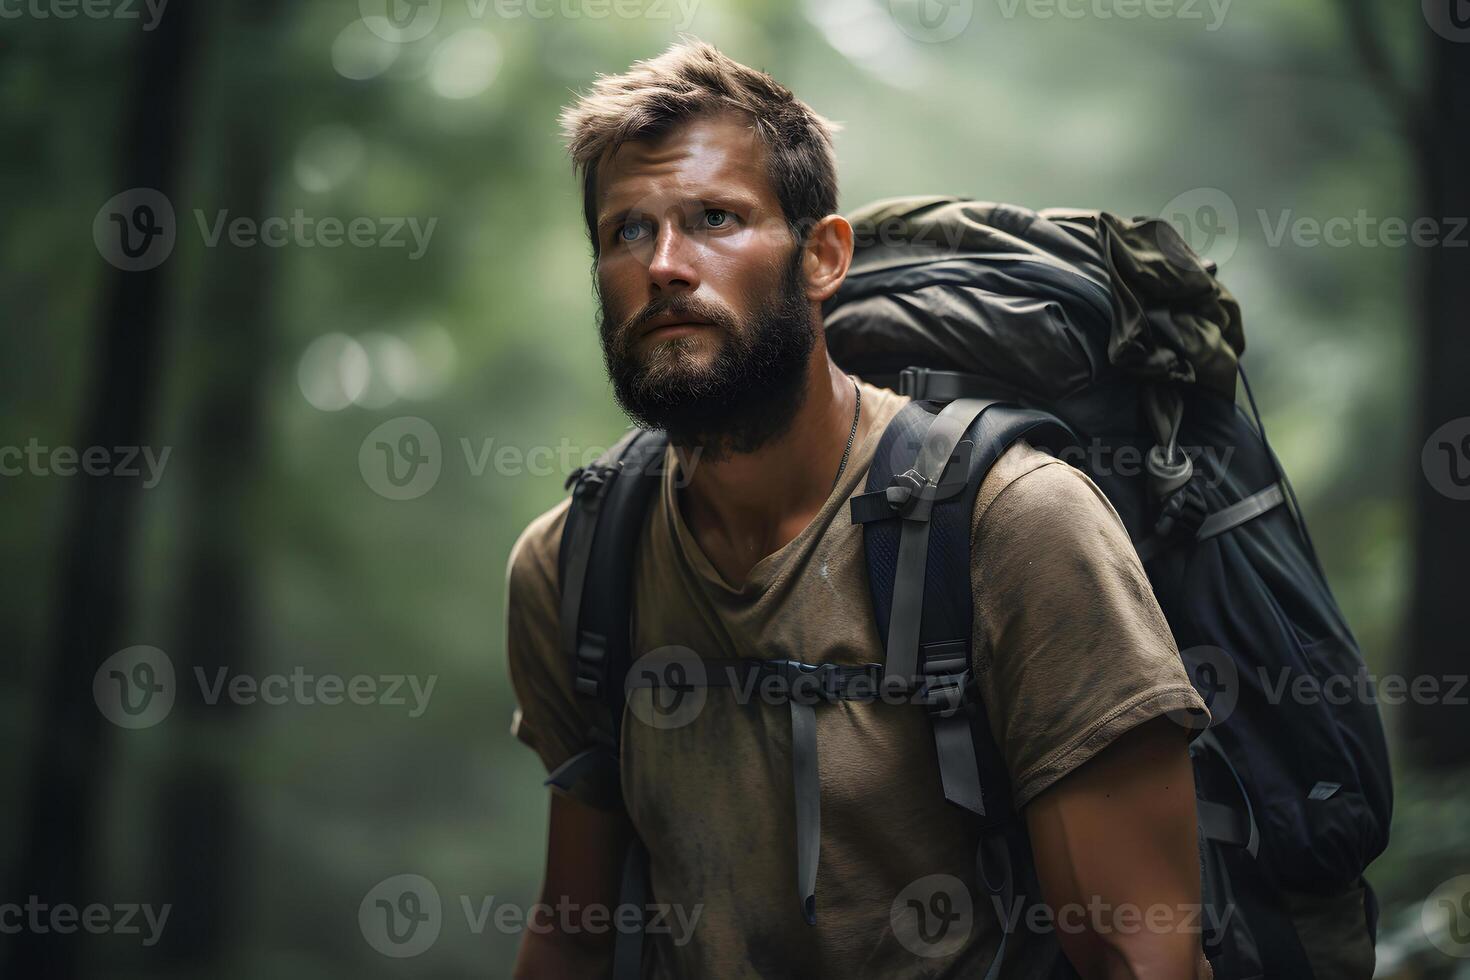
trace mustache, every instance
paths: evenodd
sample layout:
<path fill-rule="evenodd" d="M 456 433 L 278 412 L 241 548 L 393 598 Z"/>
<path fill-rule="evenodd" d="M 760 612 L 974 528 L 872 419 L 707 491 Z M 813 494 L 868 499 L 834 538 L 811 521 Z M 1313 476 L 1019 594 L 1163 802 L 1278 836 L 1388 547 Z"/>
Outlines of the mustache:
<path fill-rule="evenodd" d="M 664 314 L 696 321 L 707 322 L 723 329 L 729 329 L 730 317 L 722 311 L 683 297 L 670 300 L 657 300 L 649 304 L 642 310 L 627 319 L 619 330 L 619 336 L 630 339 L 638 329 L 654 318 Z"/>

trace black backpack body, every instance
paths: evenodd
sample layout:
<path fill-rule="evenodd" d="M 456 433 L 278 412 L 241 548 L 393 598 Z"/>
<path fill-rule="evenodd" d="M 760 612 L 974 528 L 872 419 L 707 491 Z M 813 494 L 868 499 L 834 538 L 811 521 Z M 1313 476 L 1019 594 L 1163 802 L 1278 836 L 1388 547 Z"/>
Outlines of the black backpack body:
<path fill-rule="evenodd" d="M 1009 906 L 1018 884 L 1034 883 L 1023 823 L 1010 807 L 1008 779 L 970 676 L 969 518 L 980 482 L 1003 450 L 1022 438 L 1080 467 L 1104 491 L 1133 539 L 1192 678 L 1215 718 L 1193 739 L 1206 919 L 1229 925 L 1202 938 L 1218 978 L 1311 977 L 1313 972 L 1280 893 L 1330 893 L 1353 884 L 1386 845 L 1391 805 L 1390 773 L 1381 722 L 1372 700 L 1292 700 L 1294 684 L 1327 689 L 1334 678 L 1357 680 L 1367 669 L 1321 571 L 1294 497 L 1260 427 L 1233 400 L 1244 342 L 1237 306 L 1204 263 L 1162 221 L 1123 221 L 1101 212 L 1031 211 L 952 198 L 924 198 L 874 204 L 850 220 L 884 233 L 858 250 L 847 280 L 824 309 L 829 350 L 842 368 L 915 397 L 887 428 L 851 517 L 863 525 L 873 607 L 886 657 L 865 672 L 786 662 L 778 667 L 790 676 L 798 837 L 794 853 L 800 914 L 812 917 L 819 818 L 814 733 L 820 700 L 861 695 L 864 680 L 900 684 L 931 717 L 946 799 L 972 813 L 981 834 L 976 883 Z M 606 707 L 596 745 L 551 774 L 548 784 L 595 778 L 616 788 L 618 733 L 630 663 L 630 556 L 664 458 L 663 434 L 635 430 L 594 466 L 577 473 L 560 559 L 564 653 L 576 664 L 578 691 Z M 626 865 L 624 901 L 642 902 L 646 855 L 636 843 Z M 637 977 L 641 953 L 637 935 L 619 935 L 616 976 Z M 1369 888 L 1362 929 L 1373 935 L 1377 911 Z M 642 670 L 649 686 L 679 681 Z M 1005 942 L 986 978 L 998 975 Z M 1063 960 L 1054 975 L 1074 976 Z"/>

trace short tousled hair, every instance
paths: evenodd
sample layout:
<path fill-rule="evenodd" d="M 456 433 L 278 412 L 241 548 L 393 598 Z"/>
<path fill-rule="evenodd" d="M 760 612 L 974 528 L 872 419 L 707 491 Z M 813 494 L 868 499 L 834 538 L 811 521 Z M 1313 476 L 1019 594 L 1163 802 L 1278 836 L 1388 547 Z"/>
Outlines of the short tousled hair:
<path fill-rule="evenodd" d="M 594 199 L 598 166 L 627 141 L 654 139 L 681 123 L 701 115 L 733 110 L 747 115 L 767 150 L 768 175 L 786 221 L 800 243 L 816 222 L 837 210 L 837 181 L 833 137 L 842 125 L 820 115 L 767 74 L 731 59 L 706 42 L 683 34 L 680 41 L 655 58 L 635 62 L 625 74 L 598 75 L 591 91 L 563 109 L 559 121 L 575 169 L 582 174 L 585 219 L 595 258 L 599 252 Z"/>

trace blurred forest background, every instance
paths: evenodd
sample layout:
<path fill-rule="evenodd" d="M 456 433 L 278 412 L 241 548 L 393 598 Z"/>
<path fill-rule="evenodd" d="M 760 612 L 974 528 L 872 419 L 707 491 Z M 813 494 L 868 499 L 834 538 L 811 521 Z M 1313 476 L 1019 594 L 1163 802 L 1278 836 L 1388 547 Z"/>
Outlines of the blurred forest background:
<path fill-rule="evenodd" d="M 1463 675 L 1468 507 L 1423 453 L 1432 432 L 1470 416 L 1470 234 L 1454 220 L 1470 214 L 1470 13 L 1460 1 L 1375 5 L 1357 0 L 1182 0 L 1127 17 L 1128 2 L 953 1 L 928 20 L 911 0 L 690 0 L 392 3 L 353 0 L 72 3 L 24 0 L 0 16 L 3 332 L 0 345 L 0 446 L 169 448 L 158 479 L 73 475 L 55 452 L 0 478 L 4 681 L 0 686 L 0 902 L 172 903 L 162 941 L 146 948 L 135 935 L 0 936 L 0 974 L 29 977 L 508 977 L 517 934 L 467 925 L 459 897 L 527 905 L 539 889 L 547 804 L 539 761 L 507 733 L 513 706 L 502 649 L 505 558 L 521 527 L 561 497 L 564 477 L 626 426 L 602 375 L 579 194 L 557 133 L 557 110 L 600 72 L 618 72 L 689 31 L 775 76 L 844 129 L 837 141 L 844 211 L 883 196 L 931 193 L 1169 217 L 1211 258 L 1245 310 L 1249 365 L 1274 443 L 1296 485 L 1337 595 L 1376 673 Z M 1466 977 L 1465 966 L 1424 939 L 1419 910 L 1437 885 L 1470 871 L 1469 708 L 1387 706 L 1399 788 L 1393 846 L 1368 872 L 1383 901 L 1380 976 Z M 390 704 L 206 703 L 192 677 L 243 674 L 437 677 L 425 711 Z M 444 898 L 443 928 L 431 950 L 409 960 L 381 956 L 359 926 L 358 908 L 381 880 L 423 874 Z M 180 692 L 167 718 L 133 729 L 105 718 L 92 683 L 104 659 L 142 645 L 166 652 Z M 330 247 L 326 224 L 267 245 L 218 223 L 297 214 L 313 222 L 362 220 L 359 243 Z M 120 254 L 114 212 L 142 236 L 164 215 L 121 193 L 152 187 L 175 214 L 168 253 Z M 381 440 L 435 455 L 424 481 L 398 487 L 370 465 Z M 1386 220 L 1435 219 L 1439 245 L 1394 244 Z M 1343 239 L 1313 242 L 1309 222 L 1355 221 Z"/>

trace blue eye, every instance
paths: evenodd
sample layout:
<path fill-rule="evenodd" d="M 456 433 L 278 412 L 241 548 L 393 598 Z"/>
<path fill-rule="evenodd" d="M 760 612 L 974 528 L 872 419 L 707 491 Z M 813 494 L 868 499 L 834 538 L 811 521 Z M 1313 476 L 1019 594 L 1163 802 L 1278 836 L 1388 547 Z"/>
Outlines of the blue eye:
<path fill-rule="evenodd" d="M 630 222 L 623 225 L 618 229 L 617 236 L 620 241 L 625 242 L 629 242 L 636 241 L 639 236 L 627 234 L 631 230 L 636 232 L 642 229 L 645 224 L 642 222 Z"/>
<path fill-rule="evenodd" d="M 712 208 L 714 209 L 706 209 L 705 213 L 706 219 L 711 227 L 721 227 L 726 223 L 726 219 L 730 216 L 730 212 L 724 209 Z"/>

